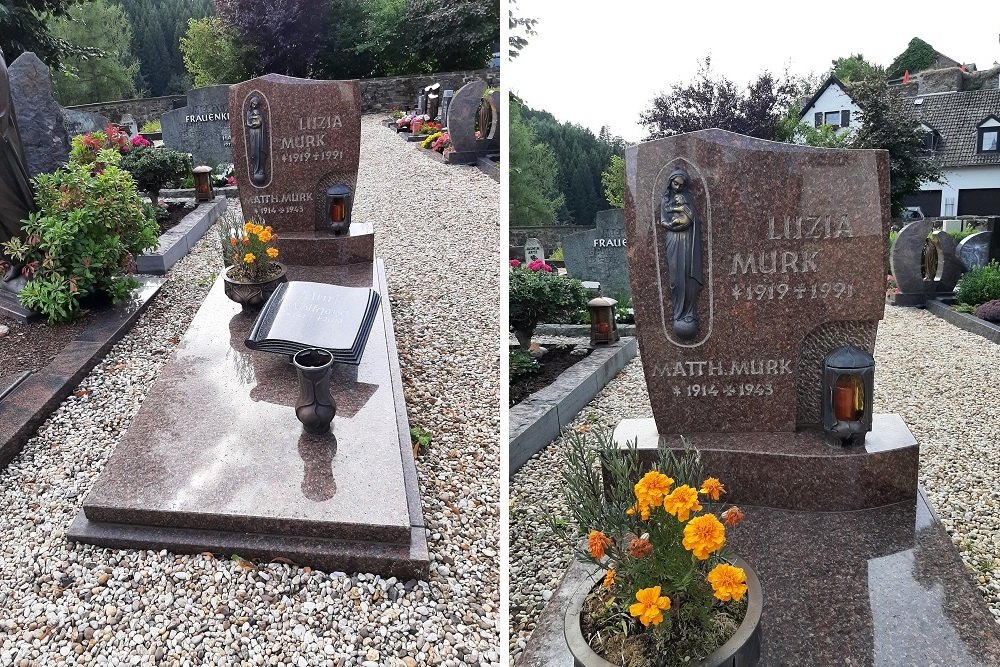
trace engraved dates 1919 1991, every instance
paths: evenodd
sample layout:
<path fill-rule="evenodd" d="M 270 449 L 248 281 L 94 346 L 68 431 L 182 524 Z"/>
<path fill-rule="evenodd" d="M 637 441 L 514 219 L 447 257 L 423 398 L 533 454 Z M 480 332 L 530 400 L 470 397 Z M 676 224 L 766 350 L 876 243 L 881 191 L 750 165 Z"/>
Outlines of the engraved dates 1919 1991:
<path fill-rule="evenodd" d="M 703 282 L 702 267 L 701 232 L 698 217 L 688 186 L 690 178 L 686 170 L 677 168 L 669 176 L 667 188 L 661 198 L 660 224 L 666 228 L 665 243 L 666 257 L 669 273 L 673 326 L 674 333 L 683 340 L 691 340 L 697 337 L 699 330 L 697 311 L 697 302 Z"/>

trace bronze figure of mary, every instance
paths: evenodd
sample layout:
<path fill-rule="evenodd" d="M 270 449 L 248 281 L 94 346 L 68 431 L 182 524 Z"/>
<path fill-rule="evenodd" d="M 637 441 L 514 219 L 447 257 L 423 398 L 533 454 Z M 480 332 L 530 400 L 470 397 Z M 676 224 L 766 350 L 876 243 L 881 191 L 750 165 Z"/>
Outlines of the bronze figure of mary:
<path fill-rule="evenodd" d="M 263 186 L 267 180 L 266 172 L 265 131 L 263 116 L 260 110 L 260 98 L 256 95 L 252 95 L 249 101 L 249 105 L 245 118 L 247 145 L 249 162 L 250 180 L 255 186 Z"/>
<path fill-rule="evenodd" d="M 703 282 L 701 252 L 701 232 L 697 214 L 689 188 L 689 177 L 685 169 L 676 169 L 669 176 L 667 189 L 662 196 L 659 222 L 666 229 L 665 240 L 666 260 L 669 274 L 672 309 L 673 331 L 682 340 L 691 340 L 697 337 L 699 330 L 697 311 L 697 302 Z"/>

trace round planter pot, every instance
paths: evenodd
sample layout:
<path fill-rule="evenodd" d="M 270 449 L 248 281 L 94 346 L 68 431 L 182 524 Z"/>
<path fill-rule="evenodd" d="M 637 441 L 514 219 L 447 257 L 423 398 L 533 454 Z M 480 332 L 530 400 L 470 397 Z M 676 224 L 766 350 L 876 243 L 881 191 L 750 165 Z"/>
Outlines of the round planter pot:
<path fill-rule="evenodd" d="M 752 667 L 758 664 L 760 658 L 762 595 L 760 583 L 754 571 L 741 558 L 733 558 L 733 564 L 746 572 L 748 606 L 744 619 L 734 635 L 707 658 L 697 663 L 691 663 L 686 667 Z M 600 582 L 600 569 L 574 592 L 565 616 L 565 637 L 576 667 L 617 667 L 614 663 L 609 662 L 592 650 L 583 635 L 580 623 L 581 612 L 586 597 Z"/>
<path fill-rule="evenodd" d="M 223 274 L 224 284 L 224 291 L 227 297 L 233 301 L 240 304 L 246 308 L 261 308 L 280 283 L 287 282 L 286 269 L 283 264 L 276 263 L 280 269 L 280 273 L 275 277 L 265 282 L 254 282 L 231 278 L 230 275 L 235 267 L 231 266 L 225 269 Z"/>

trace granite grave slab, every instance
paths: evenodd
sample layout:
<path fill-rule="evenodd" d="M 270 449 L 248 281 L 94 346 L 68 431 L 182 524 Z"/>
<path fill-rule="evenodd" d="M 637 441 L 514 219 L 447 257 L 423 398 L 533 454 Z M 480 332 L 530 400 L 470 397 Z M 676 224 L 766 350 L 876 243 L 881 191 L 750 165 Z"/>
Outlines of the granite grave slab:
<path fill-rule="evenodd" d="M 276 231 L 283 262 L 302 265 L 327 265 L 371 261 L 374 256 L 374 238 L 370 224 L 354 220 L 345 235 L 333 233 L 326 199 L 328 187 L 343 185 L 351 192 L 346 205 L 346 217 L 350 221 L 356 192 L 360 150 L 360 102 L 358 81 L 334 81 L 302 79 L 273 73 L 229 87 L 229 102 L 234 164 L 244 218 L 264 219 Z"/>
<path fill-rule="evenodd" d="M 194 164 L 214 167 L 220 164 L 233 162 L 232 143 L 229 106 L 229 85 L 218 85 L 193 89 L 187 92 L 187 106 L 166 112 L 160 117 L 164 146 L 192 154 Z"/>
<path fill-rule="evenodd" d="M 623 209 L 612 209 L 598 212 L 595 219 L 596 225 L 595 229 L 574 233 L 563 237 L 562 246 L 568 275 L 577 279 L 600 282 L 604 295 L 620 299 L 631 295 L 628 275 L 627 256 L 627 241 L 625 227 L 625 213 Z"/>

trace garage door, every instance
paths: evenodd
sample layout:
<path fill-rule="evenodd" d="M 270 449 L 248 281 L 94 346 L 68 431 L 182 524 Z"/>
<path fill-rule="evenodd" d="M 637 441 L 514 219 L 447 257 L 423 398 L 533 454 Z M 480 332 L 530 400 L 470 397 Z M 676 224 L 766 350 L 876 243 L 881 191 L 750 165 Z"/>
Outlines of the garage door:
<path fill-rule="evenodd" d="M 991 188 L 989 189 L 965 189 L 959 190 L 958 205 L 958 215 L 1000 215 L 1000 188 Z"/>
<path fill-rule="evenodd" d="M 903 203 L 905 207 L 920 207 L 922 214 L 926 217 L 937 217 L 941 215 L 941 208 L 942 190 L 935 190 L 933 191 L 922 191 L 911 193 L 905 197 Z"/>

